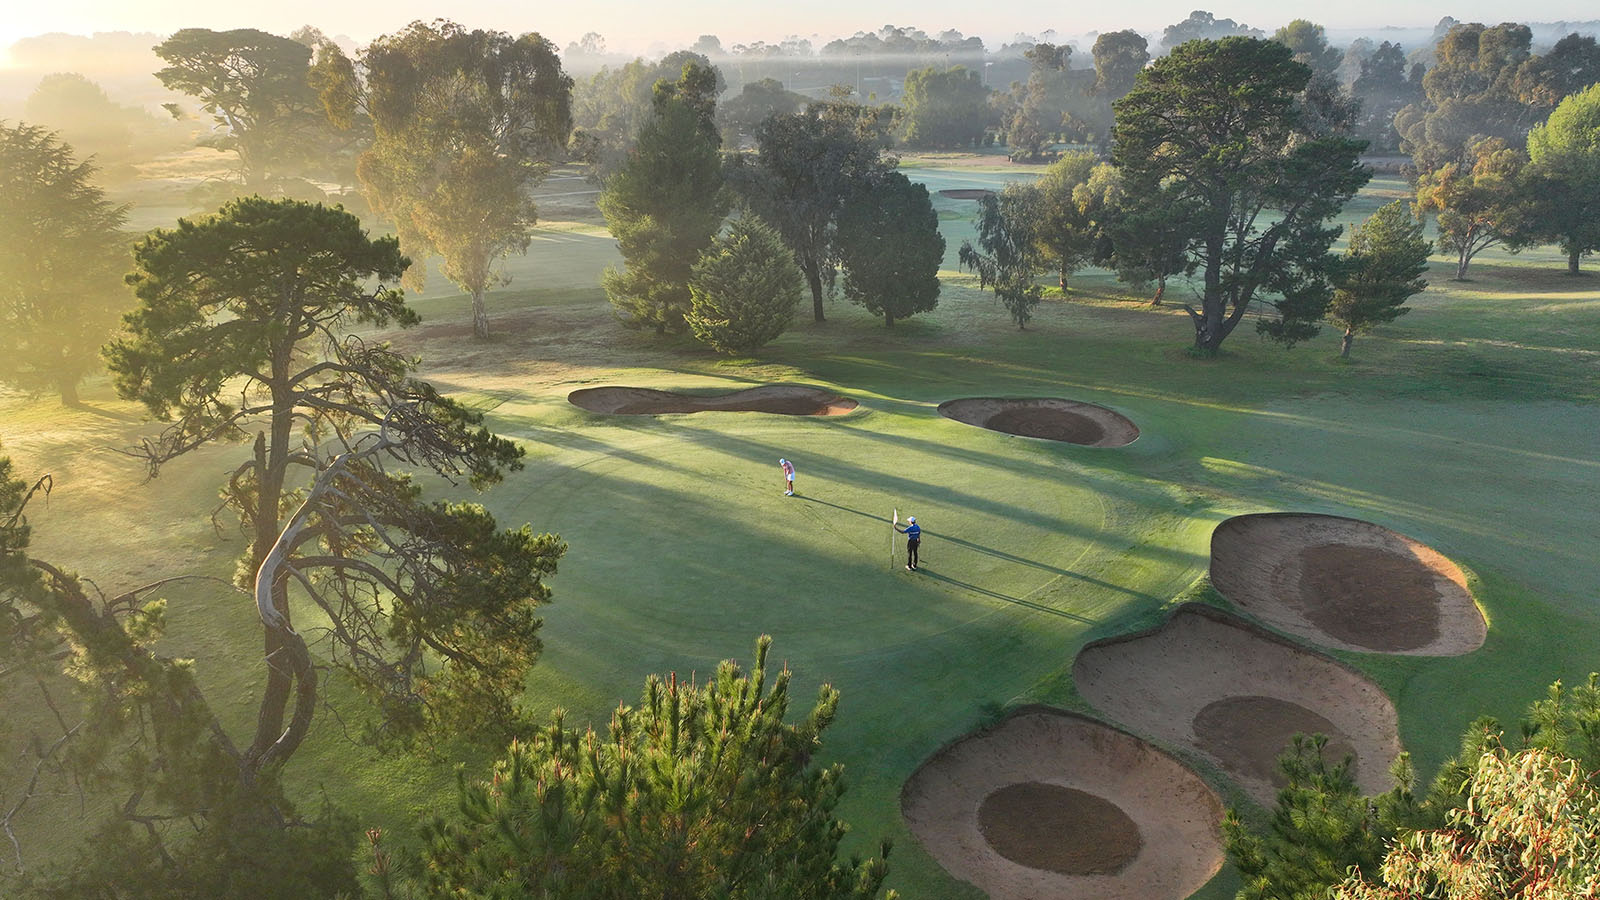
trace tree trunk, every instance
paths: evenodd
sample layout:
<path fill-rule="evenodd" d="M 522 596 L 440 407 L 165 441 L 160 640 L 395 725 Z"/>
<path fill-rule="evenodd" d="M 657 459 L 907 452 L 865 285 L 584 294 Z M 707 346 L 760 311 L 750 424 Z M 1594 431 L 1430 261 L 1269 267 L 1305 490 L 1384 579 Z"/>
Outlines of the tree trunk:
<path fill-rule="evenodd" d="M 1343 335 L 1340 357 L 1342 359 L 1348 359 L 1353 340 L 1353 331 L 1347 327 Z"/>
<path fill-rule="evenodd" d="M 1068 277 L 1069 273 L 1065 265 L 1061 265 L 1059 272 L 1059 287 L 1064 295 L 1068 289 Z"/>
<path fill-rule="evenodd" d="M 1461 281 L 1466 280 L 1466 276 L 1471 257 L 1470 251 L 1467 247 L 1463 247 L 1458 254 L 1458 263 L 1454 280 Z"/>
<path fill-rule="evenodd" d="M 1158 288 L 1149 305 L 1152 307 L 1159 307 L 1163 305 L 1163 300 L 1166 283 L 1165 277 L 1158 278 Z"/>
<path fill-rule="evenodd" d="M 58 383 L 60 398 L 62 406 L 75 408 L 82 405 L 77 389 L 77 381 L 68 377 L 63 377 Z"/>
<path fill-rule="evenodd" d="M 1577 250 L 1572 250 L 1568 252 L 1568 275 L 1575 276 L 1580 274 L 1580 259 L 1581 253 Z"/>
<path fill-rule="evenodd" d="M 474 336 L 478 339 L 486 339 L 490 336 L 488 319 L 486 313 L 483 296 L 484 290 L 480 287 L 473 290 L 472 297 L 472 305 Z"/>
<path fill-rule="evenodd" d="M 825 321 L 821 280 L 819 271 L 813 268 L 808 268 L 805 274 L 813 299 L 814 321 L 818 323 Z"/>
<path fill-rule="evenodd" d="M 886 327 L 891 328 L 893 327 L 895 320 L 892 312 L 884 312 Z"/>

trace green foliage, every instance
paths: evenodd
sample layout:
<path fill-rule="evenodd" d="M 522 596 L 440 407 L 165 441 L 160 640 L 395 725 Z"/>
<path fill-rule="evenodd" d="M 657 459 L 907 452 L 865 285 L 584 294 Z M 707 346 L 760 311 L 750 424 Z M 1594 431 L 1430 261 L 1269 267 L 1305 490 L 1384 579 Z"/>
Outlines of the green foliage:
<path fill-rule="evenodd" d="M 1456 280 L 1465 280 L 1471 260 L 1484 249 L 1502 244 L 1514 252 L 1533 238 L 1530 223 L 1535 213 L 1532 194 L 1526 187 L 1523 175 L 1527 157 L 1496 137 L 1472 142 L 1463 162 L 1448 162 L 1420 176 L 1417 183 L 1418 211 L 1436 211 L 1439 248 L 1457 254 Z"/>
<path fill-rule="evenodd" d="M 1523 722 L 1521 752 L 1514 754 L 1502 746 L 1499 723 L 1489 717 L 1473 722 L 1462 735 L 1460 752 L 1441 766 L 1424 797 L 1415 797 L 1409 758 L 1402 753 L 1391 770 L 1396 787 L 1376 798 L 1361 798 L 1349 770 L 1349 761 L 1331 767 L 1323 758 L 1324 738 L 1299 736 L 1278 762 L 1289 784 L 1280 792 L 1273 815 L 1263 832 L 1252 832 L 1233 812 L 1224 825 L 1228 855 L 1245 878 L 1238 900 L 1310 900 L 1327 896 L 1333 887 L 1342 900 L 1388 900 L 1392 898 L 1508 896 L 1574 898 L 1590 895 L 1562 893 L 1455 893 L 1463 884 L 1490 885 L 1505 877 L 1528 885 L 1557 883 L 1536 864 L 1532 874 L 1520 867 L 1538 859 L 1544 848 L 1571 838 L 1562 830 L 1575 822 L 1591 835 L 1593 811 L 1582 808 L 1600 771 L 1600 674 L 1593 674 L 1576 689 L 1553 683 L 1544 698 L 1530 705 Z M 1518 847 L 1517 828 L 1543 830 L 1546 837 Z M 1466 851 L 1447 864 L 1437 852 L 1451 844 Z M 1568 819 L 1560 807 L 1577 801 L 1578 820 Z M 1521 786 L 1509 788 L 1513 768 Z M 1475 844 L 1484 838 L 1498 847 Z M 1526 795 L 1510 803 L 1512 794 Z"/>
<path fill-rule="evenodd" d="M 1591 784 L 1589 774 L 1576 762 L 1537 748 L 1514 753 L 1493 744 L 1478 759 L 1467 787 L 1467 803 L 1451 811 L 1443 828 L 1415 831 L 1394 845 L 1383 862 L 1380 879 L 1355 872 L 1332 893 L 1336 900 L 1408 900 L 1425 897 L 1440 900 L 1477 900 L 1488 896 L 1534 900 L 1579 900 L 1600 894 L 1600 799 Z"/>
<path fill-rule="evenodd" d="M 282 187 L 278 179 L 305 159 L 306 150 L 321 137 L 315 133 L 328 127 L 308 78 L 312 49 L 297 41 L 253 29 L 238 29 L 220 32 L 201 28 L 181 29 L 153 49 L 169 65 L 154 73 L 166 88 L 195 97 L 220 130 L 207 142 L 211 147 L 238 153 L 241 177 L 246 188 Z"/>
<path fill-rule="evenodd" d="M 694 306 L 686 320 L 697 338 L 720 352 L 732 354 L 750 353 L 779 336 L 791 323 L 803 291 L 803 277 L 778 232 L 749 213 L 734 220 L 725 234 L 715 238 L 694 268 L 690 286 Z"/>
<path fill-rule="evenodd" d="M 262 714 L 245 769 L 273 770 L 292 754 L 309 729 L 317 693 L 307 643 L 290 625 L 289 587 L 292 581 L 331 623 L 323 652 L 374 698 L 383 733 L 510 728 L 522 677 L 538 653 L 536 608 L 550 597 L 542 577 L 552 574 L 565 547 L 555 536 L 501 530 L 479 505 L 424 504 L 408 475 L 386 471 L 386 458 L 487 487 L 520 462 L 521 449 L 481 428 L 481 417 L 409 376 L 416 361 L 344 333 L 352 324 L 416 323 L 400 292 L 380 285 L 399 277 L 408 264 L 394 238 L 369 239 L 355 217 L 339 209 L 257 198 L 238 199 L 213 217 L 154 232 L 137 247 L 132 282 L 142 305 L 127 318 L 130 334 L 107 348 L 119 393 L 173 424 L 138 450 L 155 475 L 165 463 L 214 440 L 256 435 L 254 452 L 231 476 L 223 492 L 251 543 L 241 562 L 240 585 L 253 584 L 269 647 L 286 659 L 270 667 Z M 306 473 L 309 483 L 294 483 L 291 473 Z"/>
<path fill-rule="evenodd" d="M 1376 325 L 1392 321 L 1410 311 L 1404 304 L 1410 297 L 1426 288 L 1427 282 L 1421 276 L 1426 272 L 1432 244 L 1424 239 L 1422 226 L 1412 213 L 1411 204 L 1405 201 L 1396 201 L 1381 208 L 1353 231 L 1342 266 L 1335 279 L 1336 290 L 1328 312 L 1329 319 L 1346 330 L 1341 356 L 1348 356 L 1353 334 L 1367 333 Z"/>
<path fill-rule="evenodd" d="M 1276 806 L 1263 834 L 1252 833 L 1233 809 L 1223 824 L 1226 852 L 1244 882 L 1235 900 L 1323 900 L 1330 886 L 1339 882 L 1352 867 L 1367 872 L 1376 872 L 1394 828 L 1379 806 L 1361 795 L 1352 773 L 1352 758 L 1331 762 L 1326 758 L 1326 737 L 1298 735 L 1277 762 L 1286 785 L 1278 792 Z M 1401 764 L 1402 786 L 1384 800 L 1390 804 L 1409 805 L 1409 771 Z"/>
<path fill-rule="evenodd" d="M 598 203 L 624 259 L 625 270 L 607 269 L 601 280 L 621 321 L 631 327 L 652 326 L 658 333 L 683 331 L 691 300 L 689 285 L 693 265 L 717 232 L 729 208 L 715 132 L 708 111 L 691 106 L 672 91 L 662 91 L 656 116 L 646 123 L 624 167 L 608 180 Z M 695 73 L 686 68 L 686 78 Z"/>
<path fill-rule="evenodd" d="M 913 183 L 900 172 L 887 172 L 873 179 L 848 201 L 839 218 L 840 257 L 845 274 L 844 293 L 848 299 L 885 318 L 885 324 L 892 327 L 894 321 L 935 308 L 940 290 L 938 272 L 944 256 L 945 241 L 938 229 L 938 217 L 925 186 Z"/>
<path fill-rule="evenodd" d="M 989 90 L 982 82 L 981 73 L 961 66 L 946 68 L 930 67 L 912 70 L 906 74 L 903 99 L 904 115 L 904 139 L 907 146 L 940 149 L 973 147 L 982 136 L 989 122 Z"/>
<path fill-rule="evenodd" d="M 835 717 L 839 693 L 826 685 L 801 723 L 788 726 L 790 672 L 784 670 L 768 683 L 767 660 L 771 638 L 760 638 L 750 673 L 725 660 L 705 687 L 650 676 L 638 707 L 619 707 L 605 735 L 566 729 L 561 712 L 529 741 L 514 743 L 488 783 L 460 780 L 460 814 L 449 820 L 438 818 L 425 830 L 425 889 L 430 895 L 493 898 L 634 898 L 643 896 L 753 898 L 876 898 L 886 874 L 887 843 L 877 857 L 839 862 L 837 849 L 848 827 L 833 816 L 843 791 L 842 766 L 816 765 L 822 735 Z"/>
<path fill-rule="evenodd" d="M 125 288 L 119 282 L 127 266 L 128 238 L 120 231 L 126 220 L 126 207 L 113 204 L 93 181 L 95 167 L 74 158 L 72 149 L 41 128 L 23 124 L 11 128 L 0 122 L 0 380 L 30 392 L 55 390 L 65 405 L 76 405 L 78 383 L 99 366 L 99 348 L 113 333 L 121 313 L 131 305 Z"/>
<path fill-rule="evenodd" d="M 886 125 L 879 110 L 842 102 L 813 103 L 802 113 L 768 117 L 756 130 L 759 153 L 755 164 L 734 169 L 737 187 L 754 211 L 778 230 L 793 253 L 812 293 L 814 320 L 823 321 L 823 284 L 832 284 L 838 255 L 836 220 L 848 198 L 879 173 L 892 169 L 896 162 L 881 155 L 887 144 Z"/>
<path fill-rule="evenodd" d="M 1283 44 L 1240 37 L 1185 43 L 1141 73 L 1136 88 L 1116 104 L 1115 161 L 1122 167 L 1125 191 L 1171 202 L 1187 230 L 1187 253 L 1204 276 L 1200 310 L 1187 306 L 1195 332 L 1195 352 L 1213 355 L 1255 302 L 1273 306 L 1279 316 L 1258 322 L 1260 332 L 1288 346 L 1314 335 L 1331 296 L 1328 274 L 1334 259 L 1328 251 L 1341 229 L 1327 224 L 1371 175 L 1357 162 L 1363 143 L 1323 132 L 1298 100 L 1312 74 Z"/>
<path fill-rule="evenodd" d="M 1157 288 L 1150 305 L 1160 306 L 1163 301 L 1168 279 L 1176 274 L 1191 274 L 1198 265 L 1188 252 L 1190 237 L 1194 229 L 1191 220 L 1200 210 L 1194 199 L 1184 197 L 1176 185 L 1166 185 L 1151 193 L 1132 193 L 1123 188 L 1120 172 L 1112 168 L 1118 180 L 1118 189 L 1105 195 L 1115 199 L 1118 204 L 1109 214 L 1109 261 L 1120 281 L 1142 287 L 1154 282 Z M 1097 251 L 1098 261 L 1108 261 L 1103 247 Z"/>
<path fill-rule="evenodd" d="M 447 277 L 472 296 L 475 335 L 484 339 L 490 334 L 482 293 L 503 278 L 494 269 L 499 258 L 526 250 L 537 209 L 527 193 L 545 177 L 548 159 L 563 151 L 571 128 L 570 94 L 573 81 L 562 70 L 554 45 L 534 32 L 515 38 L 499 31 L 467 30 L 446 20 L 427 24 L 415 22 L 402 32 L 375 40 L 362 55 L 366 70 L 366 106 L 376 131 L 373 146 L 361 156 L 357 171 L 373 209 L 395 223 L 402 244 L 412 255 L 440 254 Z M 407 274 L 413 287 L 420 287 L 425 268 L 419 266 Z"/>
<path fill-rule="evenodd" d="M 1569 96 L 1556 107 L 1545 124 L 1535 126 L 1528 136 L 1528 150 L 1531 163 L 1528 172 L 1537 207 L 1532 220 L 1537 239 L 1557 241 L 1568 258 L 1568 273 L 1577 274 L 1581 257 L 1600 247 L 1600 83 Z"/>
<path fill-rule="evenodd" d="M 991 194 L 981 199 L 975 225 L 978 235 L 978 246 L 974 247 L 970 241 L 964 241 L 958 255 L 962 267 L 977 272 L 981 289 L 991 288 L 1020 330 L 1024 329 L 1032 314 L 1032 310 L 1042 297 L 1042 289 L 1036 282 L 1037 275 L 1048 269 L 1049 262 L 1043 256 L 1034 228 L 1041 218 L 1036 208 L 1040 195 L 1028 185 L 1009 184 L 998 194 Z"/>
<path fill-rule="evenodd" d="M 1229 37 L 1264 37 L 1263 32 L 1231 19 L 1218 19 L 1210 11 L 1194 10 L 1186 19 L 1164 28 L 1161 42 L 1164 47 L 1175 48 L 1186 42 L 1197 40 L 1219 41 Z"/>
<path fill-rule="evenodd" d="M 1569 35 L 1543 56 L 1531 55 L 1531 33 L 1527 25 L 1506 23 L 1490 27 L 1472 23 L 1454 25 L 1434 47 L 1436 65 L 1421 79 L 1425 98 L 1398 113 L 1394 122 L 1403 139 L 1402 148 L 1412 154 L 1418 169 L 1427 174 L 1449 163 L 1472 165 L 1473 145 L 1485 139 L 1498 139 L 1511 149 L 1522 149 L 1529 130 L 1567 96 L 1600 81 L 1600 48 L 1591 36 Z"/>
<path fill-rule="evenodd" d="M 791 115 L 799 112 L 809 100 L 806 96 L 786 89 L 782 82 L 771 78 L 764 78 L 758 81 L 746 82 L 738 95 L 722 103 L 717 114 L 723 129 L 723 144 L 731 150 L 739 149 L 743 136 L 753 136 L 759 124 L 772 115 Z"/>
<path fill-rule="evenodd" d="M 1138 74 L 1151 59 L 1145 37 L 1132 29 L 1102 33 L 1096 37 L 1092 50 L 1096 77 L 1094 90 L 1108 101 L 1114 101 L 1124 96 L 1133 88 Z"/>
<path fill-rule="evenodd" d="M 1422 99 L 1421 71 L 1419 67 L 1409 69 L 1405 55 L 1400 45 L 1385 41 L 1376 48 L 1370 57 L 1361 61 L 1359 72 L 1351 87 L 1351 95 L 1361 103 L 1361 110 L 1356 129 L 1357 136 L 1367 140 L 1373 150 L 1392 151 L 1400 150 L 1399 135 L 1395 133 L 1396 116 L 1401 109 Z"/>
<path fill-rule="evenodd" d="M 1067 153 L 1049 166 L 1031 189 L 1037 193 L 1035 201 L 1022 207 L 1037 215 L 1037 220 L 1031 227 L 1042 259 L 1058 273 L 1060 289 L 1067 290 L 1067 277 L 1093 260 L 1105 236 L 1110 216 L 1117 205 L 1121 179 L 1111 165 L 1099 163 L 1095 154 L 1085 152 Z"/>
<path fill-rule="evenodd" d="M 1343 53 L 1329 45 L 1324 28 L 1305 19 L 1295 19 L 1275 32 L 1271 39 L 1288 47 L 1294 55 L 1295 60 L 1311 68 L 1314 77 L 1331 77 L 1342 61 Z"/>
<path fill-rule="evenodd" d="M 718 68 L 704 55 L 689 51 L 676 51 L 652 63 L 638 57 L 619 68 L 603 67 L 591 77 L 576 83 L 572 95 L 573 144 L 575 152 L 593 166 L 592 176 L 601 183 L 610 177 L 625 160 L 635 138 L 653 115 L 656 83 L 678 80 L 690 63 L 715 75 L 714 87 L 703 94 L 712 101 L 725 89 L 726 83 Z"/>
<path fill-rule="evenodd" d="M 1005 110 L 1002 120 L 1012 152 L 1011 159 L 1021 161 L 1043 161 L 1055 158 L 1050 145 L 1063 136 L 1066 140 L 1090 140 L 1102 125 L 1108 96 L 1097 96 L 1091 72 L 1070 69 L 1071 47 L 1040 42 L 1023 53 L 1031 65 L 1027 82 L 1015 83 L 1009 97 L 1004 98 Z"/>

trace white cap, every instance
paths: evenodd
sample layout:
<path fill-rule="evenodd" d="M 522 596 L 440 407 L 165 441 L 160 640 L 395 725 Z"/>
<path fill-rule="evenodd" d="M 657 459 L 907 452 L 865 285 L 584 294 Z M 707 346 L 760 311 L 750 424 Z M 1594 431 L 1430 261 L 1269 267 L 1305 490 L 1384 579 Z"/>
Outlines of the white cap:
<path fill-rule="evenodd" d="M 786 462 L 786 459 L 782 458 L 780 458 L 779 462 L 781 464 Z"/>
<path fill-rule="evenodd" d="M 917 519 L 913 516 L 909 516 L 908 518 L 908 522 L 911 523 L 915 523 Z"/>

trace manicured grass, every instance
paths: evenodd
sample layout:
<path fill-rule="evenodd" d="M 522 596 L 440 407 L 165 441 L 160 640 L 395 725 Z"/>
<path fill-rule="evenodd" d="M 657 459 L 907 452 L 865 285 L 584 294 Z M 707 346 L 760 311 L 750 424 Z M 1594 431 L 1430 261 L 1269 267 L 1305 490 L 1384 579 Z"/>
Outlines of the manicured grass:
<path fill-rule="evenodd" d="M 953 263 L 968 221 L 942 216 L 950 254 L 940 309 L 888 328 L 838 301 L 822 326 L 803 321 L 753 361 L 725 362 L 686 341 L 621 330 L 595 281 L 616 250 L 590 226 L 552 227 L 512 266 L 513 284 L 489 296 L 498 336 L 480 345 L 463 332 L 467 303 L 436 278 L 419 301 L 424 328 L 396 339 L 423 356 L 428 377 L 489 411 L 493 425 L 528 448 L 528 467 L 482 498 L 508 526 L 529 521 L 570 541 L 544 631 L 545 654 L 529 683 L 529 703 L 601 725 L 617 701 L 634 702 L 646 673 L 708 674 L 721 657 L 747 657 L 757 633 L 770 633 L 805 697 L 823 680 L 844 692 L 826 756 L 845 763 L 850 790 L 842 812 L 863 849 L 885 835 L 895 839 L 891 881 L 907 897 L 965 897 L 900 824 L 897 792 L 922 759 L 1007 705 L 1034 701 L 1086 709 L 1070 684 L 1071 659 L 1086 640 L 1147 624 L 1205 573 L 1210 528 L 1230 514 L 1302 509 L 1367 518 L 1430 543 L 1471 570 L 1491 625 L 1488 644 L 1465 658 L 1434 660 L 1341 654 L 1377 679 L 1397 702 L 1405 741 L 1425 777 L 1453 748 L 1463 726 L 1485 712 L 1509 722 L 1551 680 L 1600 668 L 1594 599 L 1600 592 L 1600 508 L 1592 501 L 1600 430 L 1600 278 L 1567 279 L 1555 253 L 1485 254 L 1468 284 L 1448 282 L 1451 261 L 1440 259 L 1412 314 L 1356 343 L 1353 361 L 1339 363 L 1334 330 L 1289 353 L 1257 340 L 1248 321 L 1215 361 L 1189 359 L 1187 316 L 1172 307 L 1151 310 L 1104 272 L 1080 272 L 1065 300 L 1048 300 L 1025 333 Z M 117 587 L 184 569 L 227 575 L 241 541 L 222 542 L 205 519 L 235 448 L 220 448 L 171 465 L 150 484 L 132 461 L 103 451 L 147 430 L 98 383 L 85 393 L 96 412 L 67 412 L 17 398 L 0 399 L 0 435 L 22 471 L 55 470 L 58 491 L 35 519 L 39 552 Z M 348 743 L 326 716 L 288 773 L 295 792 L 311 801 L 320 789 L 392 832 L 454 803 L 450 765 L 431 758 L 379 758 Z M 781 380 L 825 386 L 860 400 L 861 410 L 839 419 L 797 419 L 741 413 L 605 418 L 567 405 L 567 391 L 605 383 L 706 391 Z M 206 588 L 173 592 L 169 649 L 194 657 L 210 698 L 239 729 L 251 721 L 260 643 L 248 602 Z M 996 434 L 938 417 L 939 401 L 982 394 L 1058 396 L 1111 405 L 1142 427 L 1141 440 L 1121 450 L 1093 450 Z M 897 506 L 927 528 L 923 572 L 890 569 L 888 512 Z M 913 177 L 948 178 L 947 186 L 987 186 L 997 173 L 917 169 Z M 72 833 L 56 807 L 25 824 L 41 838 Z M 1396 189 L 1376 181 L 1346 220 L 1359 221 Z M 799 498 L 781 496 L 777 457 L 797 461 Z M 975 204 L 938 198 L 940 212 L 959 213 Z M 1227 895 L 1226 874 L 1202 895 Z"/>

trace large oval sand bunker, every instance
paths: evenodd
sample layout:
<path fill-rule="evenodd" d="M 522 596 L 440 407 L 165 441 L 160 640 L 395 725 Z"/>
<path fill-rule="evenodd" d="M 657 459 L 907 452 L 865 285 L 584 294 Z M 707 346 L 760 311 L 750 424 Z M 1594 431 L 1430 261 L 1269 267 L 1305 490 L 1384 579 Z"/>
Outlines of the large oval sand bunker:
<path fill-rule="evenodd" d="M 856 409 L 858 401 L 816 388 L 792 385 L 764 385 L 757 387 L 714 396 L 690 395 L 635 387 L 601 387 L 576 390 L 567 395 L 569 402 L 591 412 L 621 415 L 648 415 L 713 411 L 748 411 L 801 416 L 840 415 Z"/>
<path fill-rule="evenodd" d="M 1389 787 L 1388 767 L 1401 748 L 1394 705 L 1376 685 L 1338 662 L 1213 608 L 1195 605 L 1183 607 L 1160 627 L 1138 634 L 1094 643 L 1083 649 L 1074 665 L 1074 681 L 1086 700 L 1113 719 L 1141 733 L 1195 749 L 1219 765 L 1256 800 L 1269 804 L 1280 784 L 1275 762 L 1295 733 L 1324 733 L 1329 739 L 1325 754 L 1332 762 L 1353 755 L 1355 778 L 1367 794 L 1381 793 Z"/>
<path fill-rule="evenodd" d="M 1354 650 L 1439 656 L 1460 655 L 1480 647 L 1487 629 L 1459 567 L 1427 546 L 1376 524 L 1334 516 L 1283 513 L 1239 516 L 1224 521 L 1213 532 L 1211 548 L 1211 580 L 1216 589 L 1241 608 L 1276 627 L 1324 645 Z"/>
<path fill-rule="evenodd" d="M 1058 398 L 962 398 L 943 403 L 937 408 L 942 415 L 967 424 L 1021 436 L 1053 440 L 1093 447 L 1121 447 L 1133 442 L 1139 435 L 1139 430 L 1133 422 L 1115 411 L 1095 404 Z"/>
<path fill-rule="evenodd" d="M 1136 737 L 1089 718 L 1040 707 L 1021 710 L 997 726 L 964 739 L 940 751 L 913 774 L 902 793 L 902 810 L 913 833 L 950 873 L 997 898 L 1073 897 L 1088 900 L 1174 900 L 1189 896 L 1215 874 L 1223 860 L 1218 831 L 1223 807 L 1215 792 L 1178 760 Z"/>

